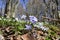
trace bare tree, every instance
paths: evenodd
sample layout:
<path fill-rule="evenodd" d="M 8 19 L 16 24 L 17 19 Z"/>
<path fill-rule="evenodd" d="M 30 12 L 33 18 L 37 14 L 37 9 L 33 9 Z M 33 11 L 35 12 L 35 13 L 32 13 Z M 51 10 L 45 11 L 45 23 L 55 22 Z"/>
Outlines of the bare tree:
<path fill-rule="evenodd" d="M 42 1 L 43 0 L 29 0 L 28 4 L 27 5 L 27 12 L 31 15 L 37 16 L 37 18 L 38 18 L 41 8 L 42 3 L 41 5 Z"/>
<path fill-rule="evenodd" d="M 11 17 L 15 9 L 15 8 L 17 5 L 19 1 L 20 0 L 6 0 L 5 12 L 5 17 L 8 16 L 6 17 Z"/>

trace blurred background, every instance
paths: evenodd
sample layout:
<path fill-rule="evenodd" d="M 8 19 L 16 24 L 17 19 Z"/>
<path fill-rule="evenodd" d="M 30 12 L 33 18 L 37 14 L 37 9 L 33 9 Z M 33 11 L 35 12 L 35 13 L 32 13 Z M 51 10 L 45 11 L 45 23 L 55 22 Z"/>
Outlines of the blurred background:
<path fill-rule="evenodd" d="M 49 22 L 53 24 L 59 24 L 60 26 L 60 0 L 0 0 L 0 16 L 8 17 L 12 17 L 16 18 L 21 19 L 21 16 L 24 15 L 29 15 L 27 16 L 32 15 L 33 15 L 37 17 L 39 21 L 44 21 Z M 43 16 L 43 17 L 42 18 L 42 16 Z"/>

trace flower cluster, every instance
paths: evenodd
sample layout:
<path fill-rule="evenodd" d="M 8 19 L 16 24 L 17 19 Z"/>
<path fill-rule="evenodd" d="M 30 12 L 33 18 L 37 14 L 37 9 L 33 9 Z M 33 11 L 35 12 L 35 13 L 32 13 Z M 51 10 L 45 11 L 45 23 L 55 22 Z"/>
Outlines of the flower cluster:
<path fill-rule="evenodd" d="M 45 31 L 48 31 L 49 28 L 41 26 L 40 28 Z"/>
<path fill-rule="evenodd" d="M 44 26 L 43 27 L 43 22 L 39 22 L 35 24 L 34 23 L 34 27 L 36 27 L 45 31 L 49 30 L 49 28 L 48 28 Z"/>

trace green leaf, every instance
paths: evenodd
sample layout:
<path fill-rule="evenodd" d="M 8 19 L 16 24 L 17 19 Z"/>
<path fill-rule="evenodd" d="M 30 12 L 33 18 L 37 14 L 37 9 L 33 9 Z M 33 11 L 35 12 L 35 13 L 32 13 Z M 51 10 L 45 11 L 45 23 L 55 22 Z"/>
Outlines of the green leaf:
<path fill-rule="evenodd" d="M 48 37 L 47 36 L 45 40 L 52 40 Z"/>

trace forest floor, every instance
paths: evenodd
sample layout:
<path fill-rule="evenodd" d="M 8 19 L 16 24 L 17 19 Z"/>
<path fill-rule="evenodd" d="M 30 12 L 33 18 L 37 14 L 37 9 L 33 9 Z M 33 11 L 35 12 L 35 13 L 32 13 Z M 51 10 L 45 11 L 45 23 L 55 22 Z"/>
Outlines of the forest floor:
<path fill-rule="evenodd" d="M 21 20 L 20 21 L 16 21 L 14 18 L 0 18 L 0 40 L 60 40 L 60 29 L 57 26 L 49 24 L 43 22 L 38 22 L 36 24 L 34 24 L 33 25 L 28 21 L 26 23 L 25 21 Z M 31 25 L 31 26 L 30 25 Z M 26 27 L 25 27 L 26 26 Z M 32 27 L 31 27 L 32 26 Z"/>
<path fill-rule="evenodd" d="M 47 31 L 44 31 L 40 29 L 34 28 L 31 30 L 22 30 L 20 31 L 24 34 L 20 34 L 16 32 L 12 31 L 13 27 L 9 26 L 7 27 L 3 28 L 5 27 L 1 28 L 0 29 L 3 33 L 0 33 L 3 35 L 0 35 L 0 40 L 3 40 L 1 39 L 6 40 L 60 40 L 60 31 L 57 31 L 56 33 L 52 31 L 50 35 Z M 50 32 L 52 30 L 51 28 Z"/>

